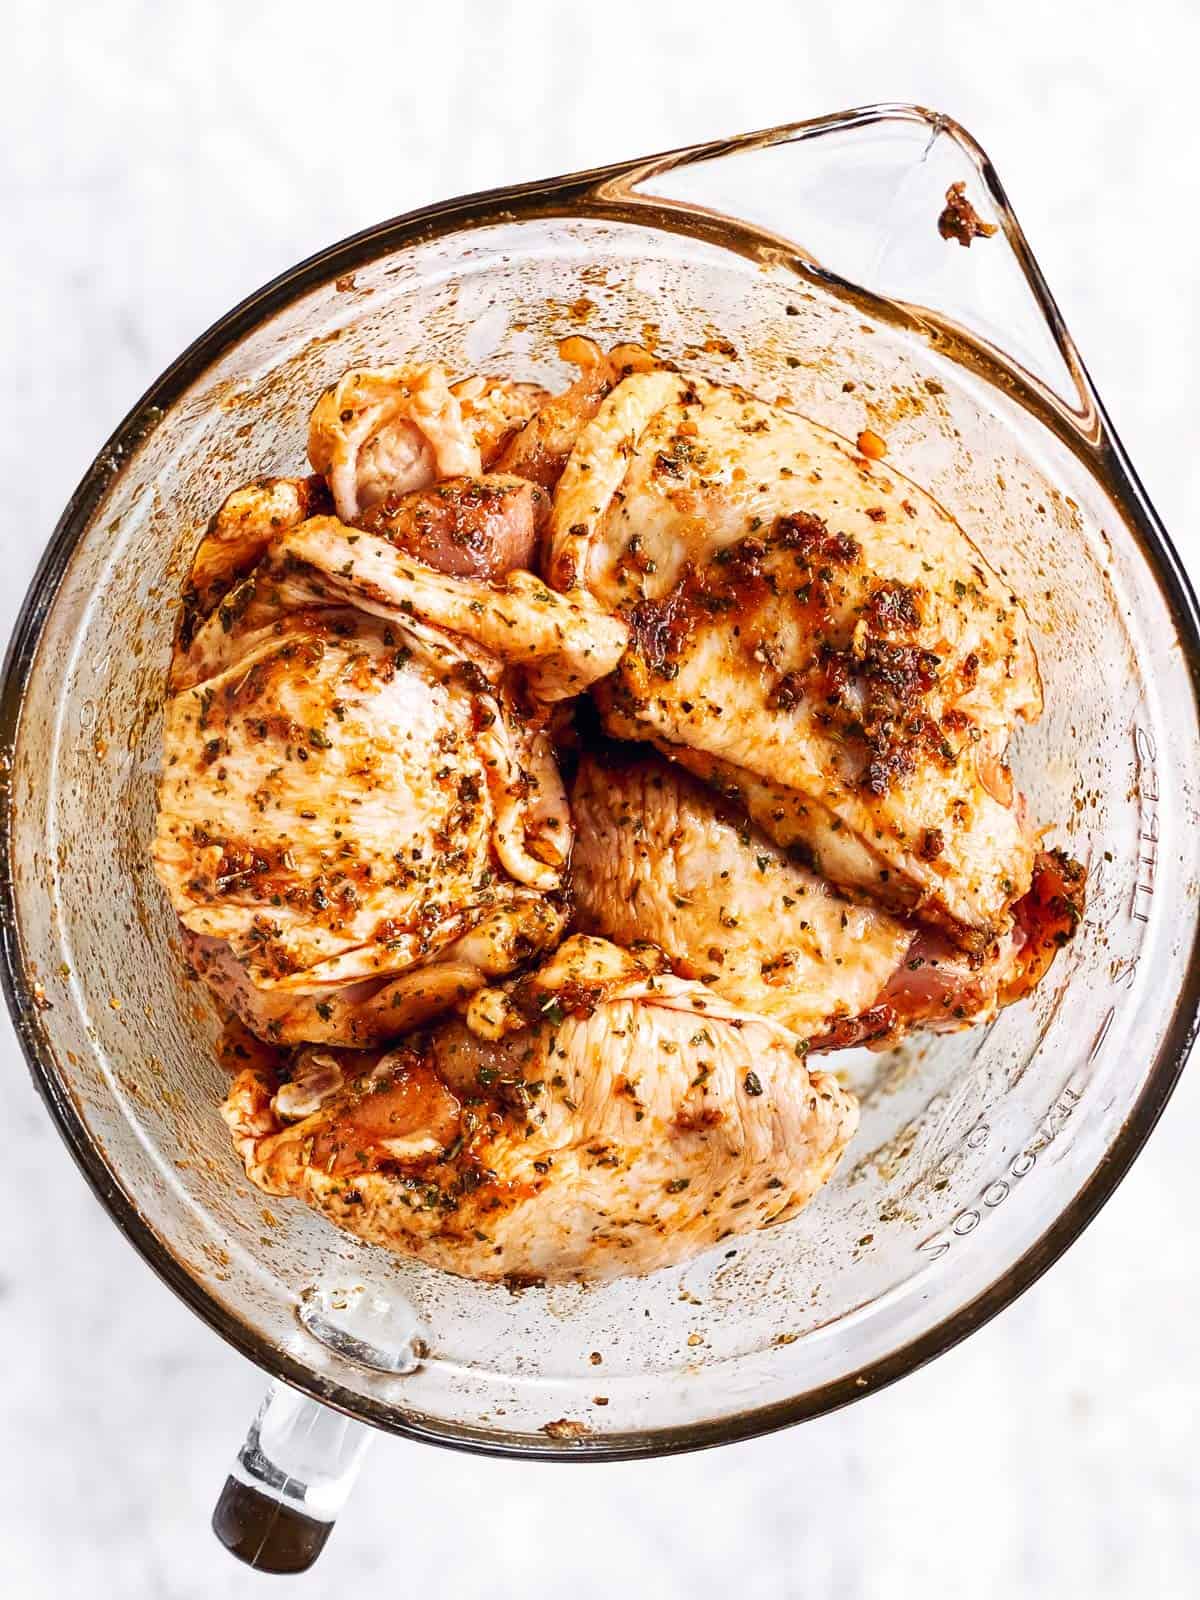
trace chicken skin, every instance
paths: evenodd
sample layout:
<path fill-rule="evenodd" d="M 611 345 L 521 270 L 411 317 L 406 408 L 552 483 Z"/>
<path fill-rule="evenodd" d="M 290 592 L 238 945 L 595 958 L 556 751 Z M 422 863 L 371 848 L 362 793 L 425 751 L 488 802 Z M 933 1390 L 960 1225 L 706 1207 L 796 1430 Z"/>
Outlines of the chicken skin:
<path fill-rule="evenodd" d="M 277 477 L 263 478 L 232 492 L 213 516 L 194 555 L 183 598 L 176 644 L 186 650 L 200 624 L 211 615 L 222 598 L 242 579 L 246 577 L 283 530 L 294 528 L 309 517 L 331 511 L 332 501 L 324 479 L 316 475 L 300 479 Z"/>
<path fill-rule="evenodd" d="M 483 471 L 489 471 L 511 439 L 552 396 L 537 384 L 496 377 L 475 375 L 451 384 L 452 392 L 459 401 L 465 425 L 479 447 Z"/>
<path fill-rule="evenodd" d="M 562 475 L 568 459 L 584 427 L 592 421 L 604 401 L 623 378 L 653 366 L 650 356 L 638 345 L 621 345 L 606 354 L 592 341 L 578 336 L 563 341 L 559 348 L 560 357 L 580 367 L 580 376 L 564 392 L 544 399 L 522 428 L 511 437 L 495 463 L 497 470 L 528 479 L 548 491 L 553 491 Z"/>
<path fill-rule="evenodd" d="M 576 834 L 571 876 L 578 928 L 625 945 L 648 939 L 668 953 L 674 970 L 699 979 L 725 1000 L 784 1023 L 816 1052 L 861 1044 L 889 1047 L 914 1028 L 950 1031 L 981 1023 L 1034 987 L 1077 923 L 1082 901 L 1082 869 L 1060 856 L 1039 855 L 1032 891 L 1017 904 L 1013 927 L 981 953 L 964 952 L 938 929 L 916 927 L 877 908 L 853 904 L 772 842 L 728 802 L 663 758 L 616 748 L 583 756 L 569 796 Z"/>
<path fill-rule="evenodd" d="M 648 939 L 667 953 L 676 971 L 700 980 L 729 1002 L 778 1021 L 804 1039 L 822 1032 L 832 1020 L 867 1011 L 901 962 L 913 932 L 883 911 L 849 903 L 809 870 L 796 862 L 712 791 L 659 757 L 613 752 L 583 756 L 569 796 L 576 834 L 571 876 L 578 928 L 625 945 Z"/>
<path fill-rule="evenodd" d="M 251 1181 L 269 1194 L 302 1198 L 332 1221 L 365 1239 L 471 1278 L 527 1283 L 643 1273 L 685 1260 L 722 1240 L 793 1216 L 830 1175 L 856 1124 L 856 1103 L 828 1074 L 806 1068 L 791 1032 L 665 970 L 662 956 L 648 947 L 631 952 L 575 935 L 538 972 L 477 994 L 465 1012 L 378 1053 L 304 1050 L 289 1064 L 253 1059 L 232 1083 L 223 1113 Z"/>
<path fill-rule="evenodd" d="M 855 895 L 942 926 L 957 943 L 981 951 L 1011 924 L 1011 905 L 1030 889 L 1036 849 L 1003 757 L 1012 727 L 1041 713 L 1041 686 L 1026 617 L 1009 588 L 939 505 L 900 474 L 799 415 L 698 379 L 654 370 L 617 383 L 579 437 L 558 483 L 552 522 L 550 580 L 563 591 L 587 590 L 631 626 L 630 648 L 601 695 L 608 729 L 620 737 L 647 740 L 741 803 L 777 843 L 804 846 L 816 871 Z"/>
<path fill-rule="evenodd" d="M 546 729 L 549 702 L 574 693 L 614 664 L 625 630 L 595 607 L 555 594 L 525 571 L 492 583 L 452 579 L 413 561 L 385 539 L 318 516 L 281 531 L 251 572 L 177 650 L 165 712 L 164 763 L 154 855 L 159 875 L 187 931 L 192 963 L 249 1026 L 285 1043 L 306 1040 L 366 1044 L 388 1037 L 553 944 L 565 925 L 561 892 L 571 841 L 571 820 Z"/>

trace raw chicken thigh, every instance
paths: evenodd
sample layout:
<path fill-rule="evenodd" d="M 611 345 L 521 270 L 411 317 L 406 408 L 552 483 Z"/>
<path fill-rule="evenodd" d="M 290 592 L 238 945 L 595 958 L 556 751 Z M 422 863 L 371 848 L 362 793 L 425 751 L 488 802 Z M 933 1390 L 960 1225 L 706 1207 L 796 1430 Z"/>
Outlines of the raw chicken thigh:
<path fill-rule="evenodd" d="M 572 874 L 577 926 L 625 944 L 648 938 L 670 955 L 675 970 L 700 979 L 725 999 L 782 1022 L 820 1051 L 860 1044 L 891 1045 L 915 1027 L 947 1032 L 978 1024 L 1032 989 L 1074 929 L 1082 904 L 1082 870 L 1061 855 L 1039 854 L 1032 889 L 1015 907 L 1014 926 L 982 952 L 963 952 L 941 931 L 908 924 L 875 907 L 852 904 L 775 844 L 730 803 L 659 756 L 615 749 L 583 756 L 570 794 L 576 835 Z"/>
<path fill-rule="evenodd" d="M 625 630 L 594 605 L 554 594 L 529 572 L 511 572 L 494 583 L 448 577 L 414 561 L 379 535 L 356 531 L 329 517 L 313 517 L 279 531 L 250 573 L 179 643 L 167 705 L 155 864 L 185 928 L 194 966 L 249 1025 L 270 1038 L 367 1044 L 395 1034 L 553 944 L 566 924 L 561 888 L 571 842 L 571 821 L 546 730 L 549 703 L 578 691 L 616 662 Z"/>
<path fill-rule="evenodd" d="M 625 945 L 647 939 L 666 951 L 676 969 L 711 986 L 713 992 L 742 1007 L 774 1018 L 805 1039 L 820 1033 L 836 1018 L 854 1016 L 870 1007 L 904 956 L 914 934 L 885 912 L 846 901 L 705 786 L 657 756 L 613 752 L 583 756 L 569 797 L 576 833 L 572 876 L 577 926 Z"/>
<path fill-rule="evenodd" d="M 981 951 L 1010 925 L 1010 908 L 1031 886 L 1035 847 L 1003 757 L 1014 724 L 1040 715 L 1041 689 L 1027 622 L 1019 602 L 945 511 L 917 486 L 804 417 L 704 381 L 657 370 L 624 378 L 608 395 L 574 447 L 556 492 L 550 574 L 557 588 L 588 591 L 631 626 L 631 646 L 601 698 L 610 732 L 654 744 L 740 803 L 777 843 L 802 846 L 822 876 L 887 908 L 940 924 L 962 945 Z"/>
<path fill-rule="evenodd" d="M 806 1068 L 791 1032 L 664 970 L 661 956 L 575 935 L 536 973 L 475 995 L 463 1019 L 453 1018 L 369 1056 L 307 1049 L 288 1066 L 250 1065 L 236 1077 L 224 1106 L 225 1118 L 252 1182 L 269 1194 L 298 1196 L 358 1236 L 469 1277 L 527 1282 L 641 1273 L 682 1261 L 719 1241 L 793 1216 L 826 1179 L 857 1124 L 856 1102 L 828 1074 Z"/>

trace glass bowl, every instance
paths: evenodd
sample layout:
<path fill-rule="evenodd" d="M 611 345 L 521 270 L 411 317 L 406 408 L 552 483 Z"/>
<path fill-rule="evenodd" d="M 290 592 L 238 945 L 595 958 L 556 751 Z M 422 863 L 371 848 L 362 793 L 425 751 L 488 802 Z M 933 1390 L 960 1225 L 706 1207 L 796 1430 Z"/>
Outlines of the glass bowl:
<path fill-rule="evenodd" d="M 363 232 L 300 265 L 233 310 L 172 365 L 106 444 L 66 509 L 29 593 L 9 651 L 0 706 L 3 776 L 3 973 L 8 1002 L 38 1087 L 70 1148 L 118 1226 L 203 1319 L 284 1384 L 254 1428 L 234 1477 L 269 1495 L 293 1542 L 247 1528 L 245 1497 L 218 1520 L 226 1541 L 264 1566 L 308 1563 L 344 1492 L 359 1437 L 345 1417 L 418 1439 L 494 1453 L 580 1461 L 653 1454 L 739 1439 L 830 1410 L 901 1376 L 982 1324 L 1043 1272 L 1108 1198 L 1151 1129 L 1185 1061 L 1197 1023 L 1197 615 L 1191 588 L 1110 426 L 988 160 L 960 127 L 920 108 L 886 105 L 438 206 Z M 215 1016 L 184 973 L 172 917 L 149 864 L 163 681 L 180 585 L 201 526 L 230 489 L 257 475 L 302 471 L 307 414 L 318 392 L 349 366 L 435 355 L 457 373 L 486 369 L 561 384 L 556 341 L 573 332 L 605 342 L 642 339 L 709 376 L 780 398 L 850 437 L 866 426 L 887 438 L 890 461 L 942 499 L 1024 598 L 1040 633 L 1047 715 L 1018 739 L 1013 763 L 1036 816 L 1089 870 L 1087 919 L 1034 998 L 979 1030 L 838 1061 L 863 1095 L 862 1128 L 835 1178 L 797 1220 L 647 1278 L 520 1292 L 456 1279 L 359 1243 L 295 1203 L 272 1202 L 249 1186 L 215 1109 L 225 1087 L 211 1050 Z M 948 185 L 957 181 L 997 232 L 964 248 L 937 228 Z"/>

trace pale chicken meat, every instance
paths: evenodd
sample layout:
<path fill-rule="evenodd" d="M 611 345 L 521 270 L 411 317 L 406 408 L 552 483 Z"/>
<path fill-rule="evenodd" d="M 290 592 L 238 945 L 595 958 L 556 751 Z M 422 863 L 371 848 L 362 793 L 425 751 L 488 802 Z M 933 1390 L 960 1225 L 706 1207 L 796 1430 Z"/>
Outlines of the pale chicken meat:
<path fill-rule="evenodd" d="M 543 488 L 527 480 L 506 474 L 484 474 L 477 478 L 453 478 L 403 495 L 387 494 L 359 517 L 357 526 L 382 535 L 414 558 L 448 576 L 494 579 L 516 569 L 535 567 L 541 537 L 549 520 L 550 498 Z"/>
<path fill-rule="evenodd" d="M 585 426 L 591 422 L 610 393 L 623 378 L 653 366 L 650 356 L 638 345 L 622 345 L 605 354 L 593 341 L 578 336 L 563 340 L 558 350 L 562 358 L 580 367 L 580 375 L 566 390 L 543 400 L 523 427 L 509 439 L 496 461 L 496 470 L 528 479 L 550 492 L 557 486 L 571 452 Z"/>
<path fill-rule="evenodd" d="M 980 1023 L 1033 988 L 1074 928 L 1081 908 L 1082 870 L 1061 856 L 1039 855 L 1030 892 L 1016 905 L 1013 926 L 981 952 L 965 952 L 938 929 L 917 927 L 875 907 L 853 904 L 777 846 L 727 801 L 660 757 L 615 748 L 583 755 L 569 796 L 576 833 L 571 875 L 577 927 L 626 945 L 648 939 L 668 953 L 676 972 L 699 979 L 725 1000 L 781 1022 L 819 1051 L 861 1044 L 886 1047 L 916 1028 L 947 1032 Z"/>
<path fill-rule="evenodd" d="M 1030 887 L 1036 848 L 1004 759 L 1013 725 L 1041 714 L 1041 688 L 1029 627 L 1019 601 L 948 514 L 915 484 L 821 426 L 733 389 L 663 371 L 634 374 L 617 384 L 577 439 L 555 493 L 549 575 L 564 591 L 586 590 L 631 626 L 631 646 L 601 696 L 610 732 L 648 741 L 740 801 L 778 842 L 804 846 L 816 871 L 857 895 L 941 925 L 959 942 L 979 951 L 1011 925 L 1011 907 Z"/>
<path fill-rule="evenodd" d="M 362 1239 L 474 1278 L 522 1283 L 643 1273 L 681 1262 L 725 1239 L 793 1217 L 832 1172 L 856 1125 L 856 1103 L 828 1073 L 806 1067 L 791 1031 L 666 970 L 661 955 L 574 935 L 535 973 L 477 994 L 465 1012 L 370 1055 L 311 1049 L 275 1062 L 258 1054 L 236 1076 L 224 1106 L 224 1117 L 252 1182 L 270 1195 L 298 1197 Z"/>
<path fill-rule="evenodd" d="M 621 651 L 625 630 L 595 606 L 555 594 L 528 572 L 512 572 L 495 584 L 450 578 L 413 560 L 385 539 L 318 516 L 279 533 L 254 568 L 178 648 L 165 713 L 164 762 L 154 854 L 157 871 L 189 936 L 187 950 L 195 967 L 248 1024 L 272 1038 L 367 1044 L 400 1031 L 552 945 L 564 929 L 563 880 L 572 838 L 569 813 L 547 731 L 548 703 L 578 690 L 611 667 Z"/>
<path fill-rule="evenodd" d="M 453 477 L 478 478 L 512 434 L 532 416 L 545 395 L 537 386 L 498 379 L 471 379 L 452 385 L 444 368 L 436 362 L 351 370 L 321 396 L 310 418 L 308 452 L 313 469 L 326 478 L 338 516 L 348 524 L 388 495 L 402 495 Z"/>

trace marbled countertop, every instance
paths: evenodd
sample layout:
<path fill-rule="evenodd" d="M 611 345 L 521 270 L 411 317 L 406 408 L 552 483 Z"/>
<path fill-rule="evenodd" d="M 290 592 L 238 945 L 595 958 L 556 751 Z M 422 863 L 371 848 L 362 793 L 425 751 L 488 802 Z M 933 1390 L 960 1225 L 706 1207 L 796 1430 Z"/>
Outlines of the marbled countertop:
<path fill-rule="evenodd" d="M 1195 284 L 1197 176 L 1193 108 L 1200 14 L 1190 0 L 1095 1 L 1089 6 L 861 0 L 846 6 L 766 0 L 749 9 L 610 0 L 600 9 L 549 4 L 358 4 L 24 0 L 6 26 L 6 87 L 0 101 L 2 456 L 0 629 L 5 633 L 61 506 L 105 435 L 157 372 L 203 327 L 260 282 L 339 235 L 432 199 L 879 99 L 913 99 L 957 115 L 990 151 L 1133 458 L 1185 557 L 1200 562 L 1200 303 Z M 488 1462 L 381 1439 L 307 1594 L 537 1595 L 592 1600 L 611 1595 L 908 1598 L 954 1592 L 1026 1600 L 1195 1595 L 1200 1554 L 1195 1327 L 1200 1291 L 1190 1214 L 1200 1079 L 1193 1069 L 1121 1191 L 1060 1264 L 1003 1317 L 929 1368 L 851 1410 L 765 1440 L 689 1458 L 578 1471 Z M 233 1567 L 207 1531 L 209 1508 L 263 1382 L 154 1279 L 92 1199 L 43 1113 L 6 1024 L 0 1042 L 0 1239 L 0 1591 L 16 1600 L 194 1600 L 266 1592 L 273 1581 Z"/>

